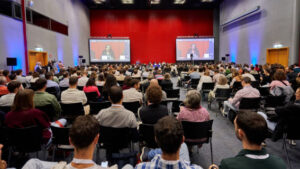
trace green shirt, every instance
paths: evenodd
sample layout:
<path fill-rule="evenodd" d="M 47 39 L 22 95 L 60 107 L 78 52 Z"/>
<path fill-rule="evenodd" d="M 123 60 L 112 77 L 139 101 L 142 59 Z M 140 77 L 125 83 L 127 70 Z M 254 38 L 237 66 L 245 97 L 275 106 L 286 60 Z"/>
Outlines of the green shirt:
<path fill-rule="evenodd" d="M 58 118 L 61 112 L 61 107 L 57 100 L 55 96 L 46 92 L 42 92 L 38 91 L 36 92 L 35 93 L 34 98 L 34 102 L 35 106 L 43 106 L 51 104 L 53 107 L 56 115 Z"/>
<path fill-rule="evenodd" d="M 258 151 L 248 150 L 244 149 L 240 151 L 238 155 L 234 157 L 225 159 L 221 161 L 221 163 L 219 167 L 221 169 L 286 169 L 286 167 L 285 163 L 281 158 L 268 154 L 264 148 L 263 149 Z"/>

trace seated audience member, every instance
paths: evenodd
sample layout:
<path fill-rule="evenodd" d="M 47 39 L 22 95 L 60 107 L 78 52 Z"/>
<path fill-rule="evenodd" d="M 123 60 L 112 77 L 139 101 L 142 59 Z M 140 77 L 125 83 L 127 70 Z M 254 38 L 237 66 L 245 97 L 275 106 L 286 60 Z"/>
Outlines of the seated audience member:
<path fill-rule="evenodd" d="M 104 86 L 105 82 L 104 76 L 101 72 L 101 75 L 100 73 L 96 82 L 96 86 Z"/>
<path fill-rule="evenodd" d="M 87 76 L 89 74 L 85 71 L 82 72 L 82 77 L 79 78 L 78 82 L 78 86 L 83 86 L 81 87 L 86 86 L 86 84 L 89 79 Z"/>
<path fill-rule="evenodd" d="M 122 90 L 120 87 L 116 86 L 112 86 L 110 89 L 109 94 L 109 99 L 112 104 L 111 107 L 107 108 L 108 109 L 103 109 L 95 116 L 96 118 L 99 122 L 101 126 L 119 128 L 123 128 L 127 127 L 132 128 L 136 128 L 137 126 L 137 122 L 134 113 L 124 108 L 122 104 L 123 100 L 123 95 Z"/>
<path fill-rule="evenodd" d="M 138 91 L 140 87 L 139 80 L 135 79 L 130 80 L 131 88 L 124 91 L 123 92 L 123 102 L 133 102 L 140 101 L 138 102 L 142 103 L 142 99 L 143 97 L 142 93 Z"/>
<path fill-rule="evenodd" d="M 47 80 L 47 88 L 54 87 L 56 90 L 56 97 L 58 98 L 60 94 L 60 89 L 58 83 L 54 82 L 53 80 L 53 76 L 54 76 L 52 72 L 47 72 L 45 76 L 45 77 Z"/>
<path fill-rule="evenodd" d="M 220 76 L 218 82 L 215 86 L 213 90 L 214 91 L 210 91 L 208 97 L 208 101 L 210 102 L 215 98 L 215 94 L 218 88 L 219 89 L 229 89 L 230 87 L 227 83 L 227 78 L 222 76 Z"/>
<path fill-rule="evenodd" d="M 276 87 L 281 87 L 290 86 L 290 83 L 287 81 L 285 72 L 283 70 L 280 69 L 276 70 L 276 71 L 273 76 L 273 80 L 270 85 L 270 90 L 272 90 Z"/>
<path fill-rule="evenodd" d="M 7 94 L 1 97 L 0 100 L 0 106 L 12 106 L 16 94 L 19 90 L 21 85 L 21 83 L 17 81 L 13 81 L 9 83 L 7 87 L 9 91 L 9 94 Z"/>
<path fill-rule="evenodd" d="M 208 111 L 203 107 L 201 105 L 201 95 L 198 91 L 194 90 L 190 90 L 187 94 L 184 103 L 185 106 L 184 107 L 180 107 L 180 111 L 177 117 L 177 119 L 181 121 L 200 122 L 207 121 L 210 119 Z"/>
<path fill-rule="evenodd" d="M 34 105 L 38 107 L 40 107 L 48 105 L 52 105 L 53 108 L 57 117 L 58 117 L 61 112 L 61 107 L 57 100 L 57 98 L 53 95 L 46 92 L 47 84 L 47 80 L 43 78 L 40 78 L 36 81 L 35 86 L 37 91 L 35 92 L 34 97 Z"/>
<path fill-rule="evenodd" d="M 261 115 L 254 112 L 242 112 L 238 113 L 234 121 L 235 131 L 237 137 L 242 143 L 243 149 L 239 152 L 237 156 L 229 158 L 223 159 L 219 167 L 221 169 L 286 169 L 285 162 L 280 158 L 267 153 L 266 149 L 262 147 L 262 143 L 266 138 L 268 130 L 266 122 Z"/>
<path fill-rule="evenodd" d="M 233 87 L 233 84 L 236 82 L 241 82 L 242 80 L 242 75 L 239 74 L 239 72 L 235 71 L 232 73 L 232 80 L 230 84 L 230 87 Z"/>
<path fill-rule="evenodd" d="M 249 77 L 251 81 L 256 81 L 255 77 L 251 74 L 250 73 L 248 69 L 244 69 L 243 72 L 242 77 L 244 78 L 245 77 Z"/>
<path fill-rule="evenodd" d="M 156 86 L 160 87 L 160 86 L 157 79 L 154 79 L 150 80 L 149 88 L 151 86 Z M 162 101 L 168 100 L 167 99 L 167 95 L 165 91 L 163 89 L 162 92 Z M 147 102 L 147 95 L 145 95 L 145 99 Z"/>
<path fill-rule="evenodd" d="M 64 72 L 63 75 L 63 80 L 60 81 L 59 84 L 60 87 L 68 87 L 69 85 L 69 73 L 68 72 Z"/>
<path fill-rule="evenodd" d="M 164 79 L 164 75 L 163 77 L 161 69 L 158 69 L 155 74 L 155 78 L 158 80 L 163 80 Z"/>
<path fill-rule="evenodd" d="M 99 97 L 100 97 L 100 93 L 97 86 L 96 87 L 95 79 L 93 78 L 89 78 L 86 84 L 83 89 L 84 92 L 87 93 L 96 92 L 98 96 Z"/>
<path fill-rule="evenodd" d="M 215 69 L 217 70 L 214 70 L 213 82 L 218 83 L 219 78 L 220 76 L 224 76 L 225 78 L 225 75 L 219 72 L 221 71 L 219 69 Z M 201 79 L 202 79 L 202 78 L 201 77 Z"/>
<path fill-rule="evenodd" d="M 289 66 L 287 70 L 287 80 L 290 82 L 292 82 L 296 80 L 298 73 L 294 71 L 294 67 L 293 66 Z"/>
<path fill-rule="evenodd" d="M 173 86 L 172 80 L 171 82 L 171 77 L 169 73 L 166 73 L 164 76 L 164 78 L 161 82 L 161 86 L 163 86 L 172 84 Z"/>
<path fill-rule="evenodd" d="M 163 169 L 177 168 L 184 169 L 201 169 L 201 167 L 196 165 L 190 165 L 190 163 L 180 157 L 180 150 L 183 145 L 184 141 L 184 135 L 182 126 L 180 122 L 173 117 L 169 116 L 167 116 L 162 118 L 156 123 L 154 127 L 155 139 L 159 147 L 161 148 L 162 154 L 156 154 L 154 158 L 149 162 L 146 162 L 138 164 L 135 168 L 138 169 L 143 169 L 145 168 L 150 169 L 154 169 L 158 168 Z"/>
<path fill-rule="evenodd" d="M 202 90 L 202 87 L 203 83 L 209 83 L 213 82 L 212 78 L 210 77 L 210 73 L 207 69 L 207 71 L 205 71 L 204 76 L 201 77 L 197 87 L 197 90 L 200 91 Z"/>
<path fill-rule="evenodd" d="M 253 76 L 253 74 L 257 75 L 258 73 L 258 71 L 254 69 L 256 68 L 253 66 L 251 66 L 250 70 L 250 74 L 252 74 Z"/>
<path fill-rule="evenodd" d="M 263 68 L 263 72 L 261 76 L 261 84 L 262 86 L 267 85 L 269 85 L 271 83 L 270 70 L 269 68 L 265 67 Z"/>
<path fill-rule="evenodd" d="M 37 80 L 38 80 L 40 75 L 39 74 L 38 72 L 33 72 L 32 79 L 31 78 L 30 83 L 35 83 L 36 81 Z"/>
<path fill-rule="evenodd" d="M 150 74 L 150 72 L 148 68 L 147 67 L 143 73 L 142 74 L 143 79 L 144 78 L 148 78 Z"/>
<path fill-rule="evenodd" d="M 104 84 L 102 93 L 104 100 L 108 100 L 108 95 L 109 91 L 112 86 L 118 85 L 115 76 L 114 76 L 110 74 L 109 73 L 106 77 L 106 79 L 105 84 Z"/>
<path fill-rule="evenodd" d="M 121 69 L 120 72 L 120 73 L 117 77 L 116 75 L 116 80 L 119 81 L 124 81 L 125 77 L 124 73 L 125 75 L 125 69 Z"/>
<path fill-rule="evenodd" d="M 242 82 L 243 89 L 240 90 L 235 94 L 234 98 L 229 98 L 229 100 L 224 102 L 224 108 L 222 112 L 223 115 L 227 115 L 230 109 L 235 110 L 237 110 L 239 107 L 240 102 L 242 98 L 255 98 L 260 97 L 260 95 L 259 91 L 251 86 L 251 79 L 248 77 L 243 77 Z"/>
<path fill-rule="evenodd" d="M 162 95 L 162 91 L 160 87 L 155 85 L 147 88 L 146 92 L 147 98 L 147 106 L 143 106 L 140 110 L 139 113 L 139 117 L 142 122 L 142 123 L 149 124 L 154 124 L 161 118 L 168 115 L 168 110 L 167 106 L 160 104 L 161 103 Z"/>
<path fill-rule="evenodd" d="M 77 89 L 78 78 L 73 76 L 69 80 L 69 88 L 66 90 L 62 92 L 61 97 L 61 102 L 67 104 L 78 103 L 82 103 L 83 105 L 87 103 L 87 98 L 84 92 Z"/>
<path fill-rule="evenodd" d="M 9 80 L 12 81 L 16 81 L 17 78 L 15 73 L 11 73 L 9 76 Z M 0 75 L 0 77 L 1 77 L 1 76 Z"/>
<path fill-rule="evenodd" d="M 132 79 L 132 77 L 128 76 L 126 76 L 124 80 L 123 87 L 122 85 L 122 90 L 126 90 L 131 88 L 130 85 L 130 83 Z"/>
<path fill-rule="evenodd" d="M 10 82 L 9 75 L 9 71 L 8 70 L 4 70 L 3 73 L 3 75 L 6 79 L 7 83 Z"/>
<path fill-rule="evenodd" d="M 69 133 L 69 138 L 70 144 L 74 146 L 74 156 L 72 161 L 68 164 L 65 162 L 49 162 L 43 161 L 36 159 L 31 159 L 24 165 L 22 169 L 44 169 L 48 168 L 65 169 L 106 169 L 93 162 L 93 154 L 98 142 L 99 137 L 99 133 L 100 127 L 98 121 L 92 116 L 78 116 L 73 123 Z"/>
<path fill-rule="evenodd" d="M 21 69 L 20 69 L 16 71 L 16 80 L 20 82 L 22 84 L 23 83 L 28 84 L 28 82 L 26 78 L 27 77 L 23 77 L 22 74 L 23 73 Z"/>
<path fill-rule="evenodd" d="M 33 72 L 31 71 L 29 71 L 26 77 L 25 76 L 27 83 L 30 82 L 33 77 Z"/>
<path fill-rule="evenodd" d="M 0 76 L 0 96 L 3 95 L 5 95 L 9 93 L 8 89 L 6 85 L 7 82 L 5 77 L 4 76 Z"/>
<path fill-rule="evenodd" d="M 200 79 L 201 76 L 199 72 L 198 72 L 196 67 L 192 68 L 192 71 L 189 75 L 191 79 Z"/>
<path fill-rule="evenodd" d="M 11 111 L 6 115 L 5 120 L 5 125 L 10 128 L 22 128 L 36 125 L 42 128 L 43 130 L 43 139 L 44 143 L 48 143 L 51 137 L 50 126 L 50 122 L 48 117 L 47 114 L 39 110 L 34 108 L 33 98 L 34 96 L 34 91 L 30 89 L 26 89 L 22 90 L 18 90 L 20 91 L 16 94 L 12 107 Z"/>
<path fill-rule="evenodd" d="M 138 73 L 138 69 L 134 69 L 133 73 L 132 74 L 132 78 L 140 78 L 141 76 L 139 72 Z"/>

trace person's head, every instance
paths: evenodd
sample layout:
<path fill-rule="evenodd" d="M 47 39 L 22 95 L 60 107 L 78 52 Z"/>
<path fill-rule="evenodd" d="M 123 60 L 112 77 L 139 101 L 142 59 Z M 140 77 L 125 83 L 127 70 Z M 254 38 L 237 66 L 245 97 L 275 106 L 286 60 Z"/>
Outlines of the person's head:
<path fill-rule="evenodd" d="M 171 78 L 170 74 L 168 73 L 167 72 L 164 76 L 165 81 L 166 80 L 170 80 Z"/>
<path fill-rule="evenodd" d="M 201 100 L 201 94 L 196 90 L 192 90 L 188 91 L 188 92 L 186 96 L 186 99 L 184 101 L 184 105 L 188 108 L 192 109 L 196 109 L 200 108 Z"/>
<path fill-rule="evenodd" d="M 20 75 L 22 75 L 22 71 L 23 70 L 20 69 L 16 70 L 16 74 L 19 76 Z"/>
<path fill-rule="evenodd" d="M 93 78 L 89 78 L 87 82 L 86 83 L 86 87 L 91 86 L 96 86 L 95 79 Z"/>
<path fill-rule="evenodd" d="M 7 81 L 5 76 L 0 76 L 0 85 L 4 85 L 8 82 Z"/>
<path fill-rule="evenodd" d="M 111 88 L 110 87 L 117 85 L 117 81 L 115 76 L 110 74 L 107 74 L 106 79 L 104 86 L 104 90 L 108 90 L 107 91 Z"/>
<path fill-rule="evenodd" d="M 210 71 L 207 69 L 204 73 L 205 76 L 210 76 Z"/>
<path fill-rule="evenodd" d="M 246 112 L 242 112 L 238 113 L 234 121 L 235 131 L 237 138 L 243 142 L 247 143 L 247 144 L 260 146 L 262 142 L 266 139 L 267 135 L 267 130 L 268 130 L 266 121 L 263 117 L 255 112 L 244 111 Z"/>
<path fill-rule="evenodd" d="M 99 74 L 98 79 L 98 81 L 104 81 L 104 76 L 101 72 L 101 74 Z"/>
<path fill-rule="evenodd" d="M 150 81 L 150 85 L 148 86 L 159 86 L 158 80 L 157 79 L 153 79 Z"/>
<path fill-rule="evenodd" d="M 251 79 L 248 77 L 243 77 L 241 83 L 243 87 L 246 86 L 252 85 L 251 84 Z"/>
<path fill-rule="evenodd" d="M 128 76 L 127 75 L 124 79 L 124 85 L 130 86 L 130 82 L 132 79 L 132 77 Z"/>
<path fill-rule="evenodd" d="M 36 80 L 35 85 L 36 89 L 39 91 L 45 91 L 47 86 L 47 80 L 44 78 L 38 78 L 40 79 Z"/>
<path fill-rule="evenodd" d="M 21 87 L 21 83 L 17 81 L 11 81 L 7 86 L 9 92 L 12 93 L 17 93 L 20 87 Z"/>
<path fill-rule="evenodd" d="M 67 78 L 65 79 L 69 78 L 69 73 L 68 72 L 64 72 L 63 74 L 63 78 Z"/>
<path fill-rule="evenodd" d="M 9 78 L 11 81 L 16 80 L 16 74 L 13 73 L 9 75 Z"/>
<path fill-rule="evenodd" d="M 9 75 L 9 71 L 7 70 L 3 70 L 3 76 L 7 77 Z"/>
<path fill-rule="evenodd" d="M 285 70 L 279 69 L 277 70 L 276 71 L 273 77 L 273 80 L 283 81 L 286 80 L 286 75 L 284 71 Z"/>
<path fill-rule="evenodd" d="M 23 90 L 19 90 L 16 95 L 14 99 L 14 101 L 12 107 L 12 111 L 19 111 L 26 110 L 34 108 L 33 98 L 34 94 L 34 91 L 30 89 L 25 89 Z"/>
<path fill-rule="evenodd" d="M 124 75 L 126 71 L 124 70 L 126 69 L 122 69 L 118 72 L 120 72 L 120 74 Z"/>
<path fill-rule="evenodd" d="M 39 73 L 37 72 L 33 72 L 33 76 L 32 74 L 33 78 L 39 78 Z"/>
<path fill-rule="evenodd" d="M 78 79 L 77 77 L 73 76 L 69 78 L 69 85 L 72 89 L 73 87 L 76 88 L 77 87 Z"/>
<path fill-rule="evenodd" d="M 53 78 L 53 73 L 51 72 L 47 72 L 45 76 L 46 79 L 48 80 L 52 80 Z"/>
<path fill-rule="evenodd" d="M 93 116 L 89 115 L 81 115 L 83 116 L 78 116 L 73 123 L 71 129 L 70 127 L 69 136 L 69 143 L 75 147 L 75 153 L 81 153 L 81 151 L 85 151 L 91 149 L 92 153 L 94 149 L 98 142 L 99 136 L 100 126 L 98 121 Z"/>
<path fill-rule="evenodd" d="M 146 91 L 147 98 L 150 103 L 155 104 L 159 104 L 161 102 L 162 96 L 162 90 L 160 86 L 156 85 L 152 86 L 149 86 Z"/>
<path fill-rule="evenodd" d="M 154 127 L 155 139 L 158 145 L 161 149 L 163 153 L 169 155 L 173 154 L 178 153 L 181 145 L 184 140 L 184 135 L 183 128 L 180 122 L 175 118 L 171 116 L 167 116 L 162 118 L 156 123 Z"/>
<path fill-rule="evenodd" d="M 226 85 L 227 83 L 227 78 L 224 76 L 219 76 L 218 84 L 221 85 Z"/>
<path fill-rule="evenodd" d="M 139 89 L 140 87 L 140 83 L 138 79 L 132 79 L 130 82 L 131 89 L 132 88 Z"/>
<path fill-rule="evenodd" d="M 116 104 L 122 104 L 123 95 L 122 88 L 118 86 L 112 86 L 109 91 L 108 96 L 108 97 L 111 102 L 111 103 Z"/>
<path fill-rule="evenodd" d="M 295 94 L 296 100 L 300 100 L 300 87 L 296 90 Z"/>

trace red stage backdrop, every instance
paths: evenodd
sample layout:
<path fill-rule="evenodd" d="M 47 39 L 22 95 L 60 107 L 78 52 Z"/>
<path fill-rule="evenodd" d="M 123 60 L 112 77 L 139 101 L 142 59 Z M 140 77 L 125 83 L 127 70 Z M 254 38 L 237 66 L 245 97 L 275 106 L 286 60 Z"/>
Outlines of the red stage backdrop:
<path fill-rule="evenodd" d="M 192 36 L 196 33 L 200 36 L 213 36 L 213 10 L 90 10 L 91 37 L 107 36 L 108 34 L 112 34 L 112 37 L 129 37 L 131 45 L 131 63 L 136 63 L 136 61 L 140 61 L 141 63 L 158 62 L 163 62 L 174 63 L 176 60 L 176 36 Z"/>

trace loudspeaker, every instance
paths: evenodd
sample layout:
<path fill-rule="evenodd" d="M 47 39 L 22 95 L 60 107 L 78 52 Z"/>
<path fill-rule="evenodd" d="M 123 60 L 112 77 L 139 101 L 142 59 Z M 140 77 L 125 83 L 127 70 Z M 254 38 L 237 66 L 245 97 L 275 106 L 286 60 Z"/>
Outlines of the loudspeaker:
<path fill-rule="evenodd" d="M 227 57 L 228 57 L 231 55 L 229 54 L 224 55 Z"/>
<path fill-rule="evenodd" d="M 86 59 L 82 59 L 82 63 L 86 63 Z"/>
<path fill-rule="evenodd" d="M 17 64 L 17 59 L 15 58 L 7 58 L 7 66 L 16 66 Z"/>
<path fill-rule="evenodd" d="M 224 57 L 222 57 L 222 61 L 225 61 L 227 59 Z"/>
<path fill-rule="evenodd" d="M 83 58 L 83 56 L 79 56 L 79 58 Z"/>

